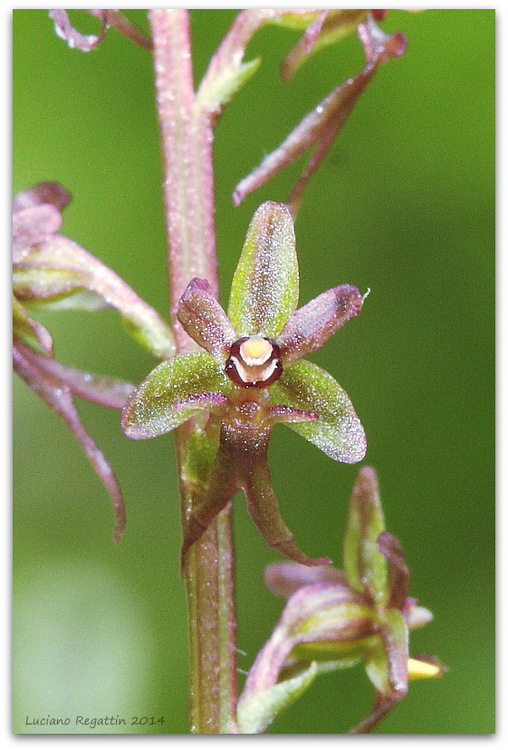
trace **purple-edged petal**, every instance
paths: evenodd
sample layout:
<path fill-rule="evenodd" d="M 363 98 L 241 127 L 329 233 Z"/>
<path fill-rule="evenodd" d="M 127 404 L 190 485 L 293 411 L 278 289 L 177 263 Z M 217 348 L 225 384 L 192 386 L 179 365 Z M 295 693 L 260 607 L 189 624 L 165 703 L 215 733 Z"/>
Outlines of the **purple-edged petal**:
<path fill-rule="evenodd" d="M 71 193 L 59 183 L 55 182 L 44 182 L 35 184 L 31 187 L 16 194 L 13 200 L 13 213 L 15 214 L 25 209 L 32 208 L 43 205 L 51 205 L 60 212 L 69 204 L 72 199 Z"/>
<path fill-rule="evenodd" d="M 410 574 L 400 542 L 394 535 L 387 531 L 382 531 L 377 540 L 377 546 L 382 555 L 388 560 L 390 568 L 389 593 L 388 607 L 403 610 L 405 606 L 410 582 Z"/>
<path fill-rule="evenodd" d="M 196 343 L 217 359 L 224 361 L 227 357 L 231 346 L 237 338 L 234 330 L 226 314 L 219 303 L 213 295 L 209 284 L 206 280 L 194 278 L 187 287 L 179 302 L 177 314 L 179 320 L 186 331 Z"/>
<path fill-rule="evenodd" d="M 363 297 L 355 286 L 344 285 L 327 290 L 293 313 L 277 338 L 277 343 L 280 348 L 283 365 L 286 366 L 323 346 L 330 336 L 352 317 L 357 316 L 361 310 Z"/>
<path fill-rule="evenodd" d="M 93 255 L 65 236 L 55 234 L 31 248 L 29 252 L 24 252 L 22 260 L 15 265 L 13 289 L 15 295 L 24 304 L 43 303 L 47 309 L 70 308 L 98 309 L 102 307 L 114 307 L 122 314 L 130 332 L 159 359 L 174 355 L 175 348 L 172 331 L 152 307 L 143 300 L 112 270 Z"/>
<path fill-rule="evenodd" d="M 233 280 L 228 315 L 239 337 L 259 334 L 267 338 L 275 338 L 281 331 L 289 317 L 297 307 L 299 287 L 298 265 L 295 246 L 295 237 L 292 217 L 285 205 L 267 201 L 258 208 L 250 224 L 242 253 Z"/>
<path fill-rule="evenodd" d="M 328 372 L 306 360 L 300 360 L 287 369 L 279 380 L 270 387 L 270 397 L 272 405 L 279 404 L 287 405 L 303 411 L 318 413 L 319 420 L 294 423 L 289 423 L 289 427 L 297 432 L 314 444 L 334 460 L 350 463 L 358 462 L 364 457 L 366 449 L 366 440 L 363 428 L 346 393 Z"/>
<path fill-rule="evenodd" d="M 286 597 L 286 598 L 302 587 L 317 583 L 329 583 L 347 585 L 347 581 L 345 575 L 339 570 L 329 565 L 310 567 L 292 562 L 281 562 L 269 565 L 265 569 L 265 584 L 270 591 L 276 595 Z"/>
<path fill-rule="evenodd" d="M 269 407 L 268 413 L 271 421 L 276 422 L 290 423 L 294 422 L 313 421 L 319 419 L 319 415 L 312 412 L 303 411 L 287 405 L 277 405 Z"/>
<path fill-rule="evenodd" d="M 226 397 L 232 386 L 219 365 L 212 356 L 205 352 L 198 352 L 175 356 L 156 367 L 136 389 L 125 406 L 122 417 L 122 427 L 125 434 L 132 439 L 152 438 L 172 430 L 201 411 L 213 409 L 215 405 L 222 406 L 222 399 L 210 395 L 219 393 Z"/>
<path fill-rule="evenodd" d="M 41 205 L 23 209 L 13 214 L 13 259 L 14 263 L 21 261 L 24 256 L 30 252 L 31 246 L 41 242 L 51 235 L 56 233 L 59 229 L 62 223 L 62 217 L 59 211 L 53 205 Z"/>

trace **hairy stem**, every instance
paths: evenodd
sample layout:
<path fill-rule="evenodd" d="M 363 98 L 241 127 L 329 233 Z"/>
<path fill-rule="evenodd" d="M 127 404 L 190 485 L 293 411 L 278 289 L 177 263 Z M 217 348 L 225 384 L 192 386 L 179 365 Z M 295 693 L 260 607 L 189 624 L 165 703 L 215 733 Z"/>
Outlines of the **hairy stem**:
<path fill-rule="evenodd" d="M 163 187 L 169 249 L 168 264 L 170 279 L 170 306 L 178 352 L 190 351 L 194 346 L 176 318 L 178 300 L 192 277 L 204 278 L 210 283 L 213 294 L 218 295 L 217 269 L 215 247 L 212 147 L 213 138 L 212 126 L 208 115 L 200 109 L 194 93 L 188 11 L 184 9 L 154 9 L 149 13 L 154 49 L 155 83 L 161 134 L 164 172 Z M 236 700 L 236 655 L 232 548 L 230 510 L 229 506 L 217 518 L 201 538 L 189 551 L 185 568 L 189 616 L 190 674 L 190 724 L 192 732 L 202 734 L 234 733 Z M 202 490 L 201 482 L 190 481 L 185 472 L 194 425 L 190 421 L 176 431 L 182 510 L 182 521 L 184 525 Z"/>

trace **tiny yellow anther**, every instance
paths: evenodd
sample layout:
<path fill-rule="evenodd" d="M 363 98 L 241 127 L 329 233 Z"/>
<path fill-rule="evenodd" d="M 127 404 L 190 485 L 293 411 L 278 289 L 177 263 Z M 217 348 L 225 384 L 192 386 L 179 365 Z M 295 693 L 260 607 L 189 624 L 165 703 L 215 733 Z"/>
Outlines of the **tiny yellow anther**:
<path fill-rule="evenodd" d="M 408 658 L 408 679 L 415 679 L 439 677 L 443 675 L 443 667 L 438 663 L 427 662 L 411 658 Z"/>
<path fill-rule="evenodd" d="M 271 356 L 273 349 L 272 344 L 268 341 L 260 336 L 252 336 L 241 344 L 240 351 L 242 357 L 246 363 L 250 364 L 259 363 L 263 363 Z"/>

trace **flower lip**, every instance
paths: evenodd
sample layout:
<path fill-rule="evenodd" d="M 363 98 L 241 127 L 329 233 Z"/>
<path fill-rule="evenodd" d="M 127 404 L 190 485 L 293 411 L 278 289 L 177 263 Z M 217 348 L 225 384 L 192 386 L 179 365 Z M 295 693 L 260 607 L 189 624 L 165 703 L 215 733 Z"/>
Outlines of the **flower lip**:
<path fill-rule="evenodd" d="M 253 388 L 260 389 L 268 386 L 280 378 L 283 372 L 279 348 L 275 342 L 259 335 L 255 335 L 241 338 L 232 344 L 229 355 L 225 365 L 225 371 L 228 376 L 236 385 L 246 388 Z"/>

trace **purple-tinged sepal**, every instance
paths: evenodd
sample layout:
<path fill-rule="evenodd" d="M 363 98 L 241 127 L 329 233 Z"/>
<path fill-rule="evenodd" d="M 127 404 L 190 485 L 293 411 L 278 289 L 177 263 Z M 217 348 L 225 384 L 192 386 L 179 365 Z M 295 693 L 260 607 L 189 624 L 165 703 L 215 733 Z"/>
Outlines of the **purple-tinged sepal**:
<path fill-rule="evenodd" d="M 359 471 L 353 489 L 350 502 L 348 521 L 344 542 L 344 568 L 350 585 L 357 591 L 368 591 L 373 600 L 383 605 L 387 603 L 389 595 L 387 561 L 377 547 L 378 536 L 384 531 L 385 525 L 383 512 L 380 499 L 376 473 L 372 467 L 364 466 Z"/>
<path fill-rule="evenodd" d="M 213 357 L 204 351 L 174 356 L 158 365 L 136 389 L 125 406 L 122 416 L 122 428 L 127 437 L 138 439 L 152 438 L 170 431 L 194 416 L 202 410 L 209 411 L 216 405 L 223 408 L 224 400 L 210 395 L 219 393 L 224 399 L 231 387 L 221 368 Z"/>
<path fill-rule="evenodd" d="M 359 315 L 364 299 L 356 287 L 348 285 L 344 285 L 327 290 L 293 313 L 288 320 L 277 338 L 277 342 L 280 348 L 283 365 L 287 367 L 295 361 L 322 347 L 330 337 L 352 317 Z"/>
<path fill-rule="evenodd" d="M 209 284 L 206 280 L 194 278 L 188 285 L 178 304 L 177 316 L 180 322 L 187 332 L 198 345 L 220 361 L 226 362 L 231 346 L 238 337 L 229 319 L 217 300 L 213 295 Z"/>

